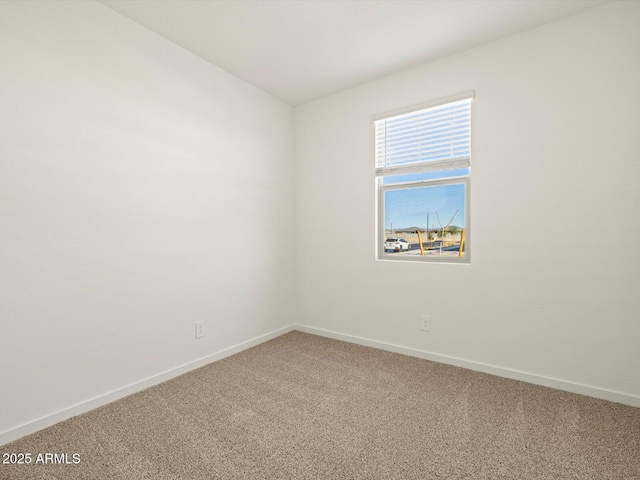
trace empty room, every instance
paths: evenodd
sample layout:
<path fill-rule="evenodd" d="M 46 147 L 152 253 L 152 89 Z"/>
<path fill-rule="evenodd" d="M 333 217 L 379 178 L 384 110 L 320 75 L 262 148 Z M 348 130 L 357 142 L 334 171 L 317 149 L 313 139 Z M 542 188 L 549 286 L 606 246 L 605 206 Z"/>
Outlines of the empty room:
<path fill-rule="evenodd" d="M 117 479 L 416 479 L 640 479 L 640 213 L 640 1 L 628 0 L 326 0 L 200 0 L 0 0 L 0 479 Z"/>

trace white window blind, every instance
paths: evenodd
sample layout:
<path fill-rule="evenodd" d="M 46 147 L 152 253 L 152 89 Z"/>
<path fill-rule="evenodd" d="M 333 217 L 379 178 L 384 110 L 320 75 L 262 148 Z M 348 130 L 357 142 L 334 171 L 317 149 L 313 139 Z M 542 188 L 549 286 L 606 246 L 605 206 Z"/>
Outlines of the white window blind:
<path fill-rule="evenodd" d="M 422 172 L 470 167 L 470 156 L 471 96 L 463 99 L 385 118 L 375 121 L 375 141 L 376 176 L 398 173 Z"/>

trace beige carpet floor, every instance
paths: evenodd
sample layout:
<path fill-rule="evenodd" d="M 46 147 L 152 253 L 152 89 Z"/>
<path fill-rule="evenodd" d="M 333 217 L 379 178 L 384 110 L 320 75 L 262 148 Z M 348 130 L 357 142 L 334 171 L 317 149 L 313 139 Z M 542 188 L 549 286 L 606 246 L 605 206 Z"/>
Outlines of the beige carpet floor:
<path fill-rule="evenodd" d="M 640 409 L 293 331 L 271 341 L 1 447 L 0 452 L 64 453 L 81 455 L 79 465 L 0 465 L 0 479 L 257 479 L 519 479 L 640 479 Z"/>

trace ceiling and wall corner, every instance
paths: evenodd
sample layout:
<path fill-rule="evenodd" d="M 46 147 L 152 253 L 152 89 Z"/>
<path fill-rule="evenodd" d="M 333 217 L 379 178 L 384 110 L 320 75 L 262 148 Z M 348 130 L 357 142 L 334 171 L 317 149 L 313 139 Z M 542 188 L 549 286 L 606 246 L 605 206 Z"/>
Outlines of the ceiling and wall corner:
<path fill-rule="evenodd" d="M 186 0 L 100 0 L 102 3 L 238 77 L 295 106 L 422 64 L 444 57 L 605 4 L 611 0 L 497 1 L 493 0 L 359 1 L 218 0 L 214 1 Z"/>

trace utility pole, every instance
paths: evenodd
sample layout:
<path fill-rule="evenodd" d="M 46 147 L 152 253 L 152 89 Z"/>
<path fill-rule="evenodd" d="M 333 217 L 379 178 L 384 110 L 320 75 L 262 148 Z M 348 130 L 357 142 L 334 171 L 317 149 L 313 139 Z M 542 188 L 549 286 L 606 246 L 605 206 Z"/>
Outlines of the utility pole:
<path fill-rule="evenodd" d="M 429 213 L 427 213 L 427 241 L 428 243 L 430 239 L 429 230 Z"/>

